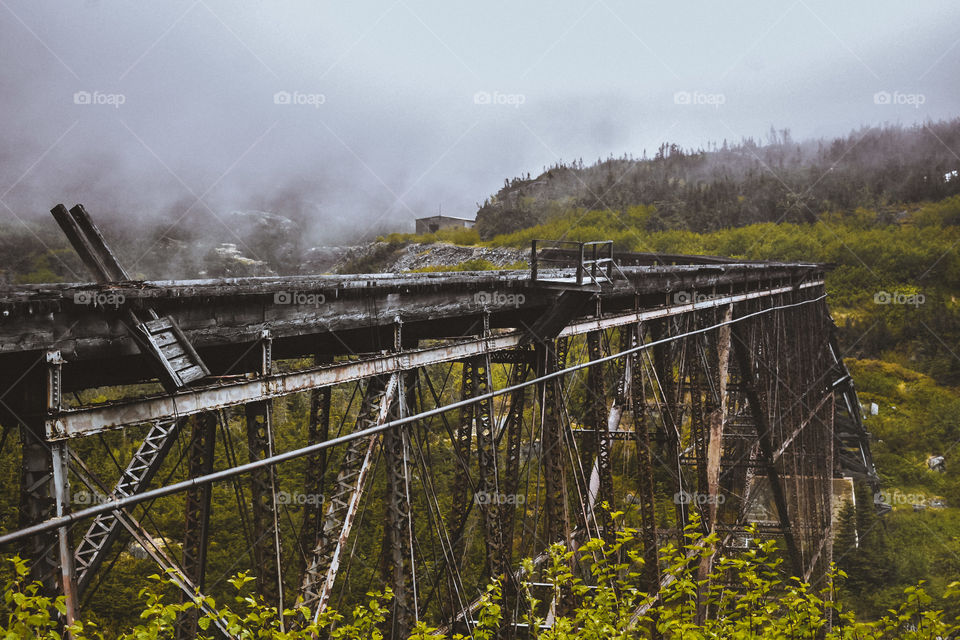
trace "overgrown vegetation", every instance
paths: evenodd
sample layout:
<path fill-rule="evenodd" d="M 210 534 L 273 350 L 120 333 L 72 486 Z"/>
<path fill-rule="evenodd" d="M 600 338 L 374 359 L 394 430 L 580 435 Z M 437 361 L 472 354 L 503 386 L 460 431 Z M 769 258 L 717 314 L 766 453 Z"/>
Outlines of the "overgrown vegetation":
<path fill-rule="evenodd" d="M 705 578 L 696 577 L 702 561 L 710 556 L 719 539 L 716 533 L 703 537 L 695 520 L 687 528 L 681 544 L 670 543 L 660 550 L 660 564 L 667 579 L 658 595 L 649 595 L 643 583 L 643 554 L 636 529 L 620 529 L 615 540 L 590 539 L 575 553 L 558 544 L 551 547 L 545 568 L 539 569 L 530 559 L 523 561 L 524 577 L 519 586 L 523 608 L 515 620 L 532 630 L 529 637 L 542 640 L 655 638 L 676 639 L 716 638 L 863 639 L 903 638 L 920 640 L 945 638 L 960 631 L 959 620 L 944 610 L 956 610 L 960 583 L 952 582 L 941 600 L 936 602 L 921 585 L 905 589 L 900 605 L 873 622 L 860 622 L 833 599 L 834 581 L 845 577 L 842 571 L 827 575 L 820 584 L 809 584 L 797 578 L 784 579 L 775 541 L 756 537 L 742 555 L 719 557 Z M 309 610 L 294 607 L 281 613 L 247 591 L 251 576 L 242 574 L 230 580 L 235 592 L 232 604 L 219 603 L 209 597 L 204 600 L 205 611 L 198 612 L 199 638 L 215 638 L 217 625 L 239 638 L 308 639 L 320 634 L 332 638 L 385 638 L 382 626 L 389 611 L 390 593 L 373 592 L 347 616 L 328 608 L 315 623 L 308 619 Z M 25 562 L 13 559 L 15 573 L 5 586 L 0 618 L 5 638 L 61 639 L 54 614 L 66 611 L 62 597 L 54 601 L 40 595 L 39 583 L 28 583 Z M 177 617 L 197 608 L 194 603 L 181 604 L 170 600 L 170 583 L 158 574 L 139 592 L 141 611 L 138 625 L 115 636 L 121 640 L 174 637 Z M 473 638 L 491 639 L 506 615 L 501 606 L 501 586 L 495 582 L 486 589 L 469 632 Z M 79 620 L 69 630 L 74 640 L 90 640 L 105 637 L 93 622 Z M 408 637 L 419 639 L 451 637 L 420 622 Z"/>

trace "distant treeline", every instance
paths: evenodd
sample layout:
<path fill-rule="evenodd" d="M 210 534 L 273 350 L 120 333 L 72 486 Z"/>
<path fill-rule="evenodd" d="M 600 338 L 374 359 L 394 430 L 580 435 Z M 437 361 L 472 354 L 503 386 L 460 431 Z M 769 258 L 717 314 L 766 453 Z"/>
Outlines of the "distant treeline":
<path fill-rule="evenodd" d="M 813 222 L 824 211 L 850 210 L 861 207 L 882 211 L 895 218 L 898 205 L 960 194 L 960 159 L 954 149 L 960 149 L 960 119 L 908 127 L 894 126 L 863 128 L 832 140 L 793 141 L 789 131 L 771 129 L 764 143 L 748 138 L 737 144 L 710 144 L 707 149 L 685 150 L 674 144 L 662 144 L 653 158 L 611 157 L 588 166 L 581 160 L 547 167 L 541 175 L 513 178 L 480 206 L 477 216 L 477 228 L 483 240 L 538 224 L 561 211 L 579 208 L 623 211 L 634 205 L 655 205 L 656 211 L 647 222 L 647 231 L 674 229 L 707 231 L 762 222 Z"/>

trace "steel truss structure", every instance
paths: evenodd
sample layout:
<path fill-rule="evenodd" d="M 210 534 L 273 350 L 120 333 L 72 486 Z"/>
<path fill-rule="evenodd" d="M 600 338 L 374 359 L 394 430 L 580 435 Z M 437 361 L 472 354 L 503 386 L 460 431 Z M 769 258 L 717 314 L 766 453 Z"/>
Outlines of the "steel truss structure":
<path fill-rule="evenodd" d="M 107 310 L 78 309 L 64 302 L 68 294 L 25 288 L 0 293 L 13 315 L 1 332 L 8 338 L 37 329 L 36 309 L 55 304 L 51 322 L 75 321 L 69 332 L 51 333 L 42 350 L 28 340 L 0 352 L 9 373 L 1 420 L 22 435 L 20 527 L 0 536 L 4 549 L 29 556 L 34 576 L 67 599 L 67 620 L 77 616 L 130 538 L 172 576 L 184 599 L 199 598 L 209 586 L 209 547 L 219 539 L 211 493 L 217 486 L 234 492 L 249 549 L 234 552 L 256 572 L 258 594 L 276 606 L 306 605 L 314 617 L 374 584 L 388 585 L 395 593 L 387 633 L 401 638 L 418 619 L 469 633 L 478 596 L 491 577 L 504 580 L 503 637 L 522 637 L 516 588 L 519 557 L 540 557 L 556 541 L 573 550 L 590 537 L 613 538 L 617 524 L 609 513 L 623 510 L 642 533 L 647 588 L 658 590 L 657 547 L 680 532 L 696 512 L 704 532 L 721 533 L 717 554 L 742 548 L 747 524 L 781 539 L 791 573 L 812 580 L 824 574 L 831 560 L 831 491 L 835 475 L 875 476 L 856 396 L 836 343 L 823 285 L 823 269 L 815 265 L 701 264 L 619 266 L 604 260 L 604 278 L 586 278 L 582 265 L 574 271 L 539 269 L 536 280 L 509 274 L 426 274 L 419 278 L 356 276 L 369 287 L 343 286 L 342 278 L 286 281 L 287 288 L 326 297 L 324 310 L 279 309 L 269 303 L 278 281 L 158 283 L 143 303 L 165 308 L 215 376 L 179 389 L 129 391 L 153 375 L 134 365 L 139 357 Z M 111 474 L 84 462 L 116 434 L 142 438 L 133 455 Z M 183 515 L 173 543 L 170 527 L 152 522 L 151 512 L 180 502 Z M 108 386 L 124 398 L 110 403 L 82 402 L 85 390 Z M 102 501 L 79 509 L 70 495 L 80 482 Z M 195 634 L 196 615 L 179 620 L 181 638 Z M 354 319 L 331 330 L 324 320 L 340 313 Z M 123 364 L 103 375 L 89 373 L 112 358 Z M 304 467 L 294 482 L 284 468 L 294 463 Z M 310 497 L 294 510 L 285 495 Z M 64 401 L 64 380 L 79 402 Z M 219 324 L 230 307 L 235 324 Z M 478 305 L 478 290 L 495 292 Z M 699 568 L 706 576 L 712 555 Z"/>

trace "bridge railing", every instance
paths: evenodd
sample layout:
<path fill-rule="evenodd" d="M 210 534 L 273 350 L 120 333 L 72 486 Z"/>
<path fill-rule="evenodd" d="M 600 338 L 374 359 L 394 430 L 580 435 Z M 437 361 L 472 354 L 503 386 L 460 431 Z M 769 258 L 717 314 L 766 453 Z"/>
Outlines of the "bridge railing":
<path fill-rule="evenodd" d="M 573 261 L 576 271 L 576 285 L 583 285 L 586 278 L 595 284 L 602 275 L 609 281 L 613 279 L 613 272 L 616 266 L 613 257 L 613 241 L 594 241 L 586 242 L 533 239 L 531 243 L 531 279 L 537 281 L 543 267 L 557 266 L 566 267 Z"/>

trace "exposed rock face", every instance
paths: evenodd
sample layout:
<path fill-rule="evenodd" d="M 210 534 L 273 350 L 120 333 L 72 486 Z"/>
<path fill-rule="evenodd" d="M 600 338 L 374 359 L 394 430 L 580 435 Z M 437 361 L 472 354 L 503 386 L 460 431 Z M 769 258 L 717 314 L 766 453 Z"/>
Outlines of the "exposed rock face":
<path fill-rule="evenodd" d="M 206 268 L 199 276 L 204 277 L 236 277 L 277 275 L 266 261 L 258 260 L 245 256 L 235 243 L 222 243 L 212 249 L 205 260 Z"/>
<path fill-rule="evenodd" d="M 390 271 L 407 271 L 419 269 L 426 267 L 447 266 L 454 266 L 472 260 L 484 260 L 501 267 L 505 267 L 509 265 L 528 258 L 527 252 L 518 249 L 462 246 L 438 243 L 432 244 L 418 244 L 407 245 L 404 252 L 391 266 Z"/>
<path fill-rule="evenodd" d="M 383 242 L 375 242 L 367 245 L 338 247 L 315 247 L 306 252 L 301 268 L 301 273 L 358 272 L 401 272 L 433 267 L 455 266 L 473 260 L 484 260 L 501 268 L 528 259 L 528 253 L 520 249 L 461 246 L 443 243 L 417 243 L 404 246 L 398 246 Z"/>

